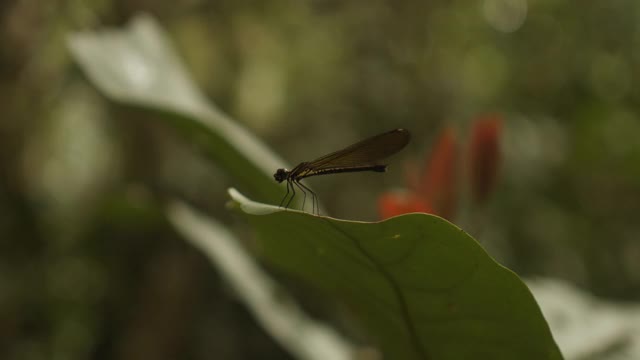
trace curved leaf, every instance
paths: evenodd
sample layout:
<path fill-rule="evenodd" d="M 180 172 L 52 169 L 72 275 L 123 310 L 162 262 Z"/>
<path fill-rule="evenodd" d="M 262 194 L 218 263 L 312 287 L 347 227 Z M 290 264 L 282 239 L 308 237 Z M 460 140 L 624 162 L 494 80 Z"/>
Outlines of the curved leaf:
<path fill-rule="evenodd" d="M 176 229 L 185 239 L 207 256 L 239 297 L 253 314 L 256 319 L 277 342 L 299 360 L 351 360 L 356 356 L 357 348 L 342 338 L 331 328 L 312 319 L 301 310 L 292 298 L 288 297 L 285 291 L 267 275 L 245 250 L 237 238 L 221 224 L 178 200 L 174 200 L 166 208 L 167 217 Z"/>
<path fill-rule="evenodd" d="M 143 15 L 134 19 L 126 30 L 105 30 L 97 32 L 79 32 L 69 36 L 69 47 L 74 59 L 96 87 L 109 98 L 119 103 L 173 114 L 175 117 L 162 116 L 163 120 L 172 120 L 171 124 L 192 142 L 196 142 L 241 184 L 262 200 L 279 201 L 283 189 L 273 180 L 272 175 L 276 168 L 284 167 L 284 162 L 257 138 L 221 112 L 207 100 L 194 83 L 168 41 L 168 37 L 151 17 Z"/>
<path fill-rule="evenodd" d="M 231 188 L 230 193 L 257 231 L 262 256 L 273 265 L 347 302 L 388 359 L 563 359 L 537 304 L 527 287 L 514 273 L 498 264 L 465 232 L 439 217 L 423 214 L 410 214 L 375 223 L 345 221 L 254 203 Z"/>

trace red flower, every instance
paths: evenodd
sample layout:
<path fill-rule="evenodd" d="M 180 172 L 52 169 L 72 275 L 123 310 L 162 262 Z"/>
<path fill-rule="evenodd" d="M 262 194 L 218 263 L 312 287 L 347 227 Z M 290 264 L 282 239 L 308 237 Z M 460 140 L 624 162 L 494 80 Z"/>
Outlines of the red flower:
<path fill-rule="evenodd" d="M 407 168 L 407 189 L 402 191 L 387 192 L 380 196 L 378 203 L 380 215 L 383 219 L 401 214 L 413 212 L 423 212 L 435 214 L 451 220 L 455 215 L 458 198 L 458 147 L 453 127 L 447 126 L 442 131 L 424 167 L 424 171 L 421 175 L 414 165 Z M 501 131 L 501 119 L 498 115 L 481 117 L 474 123 L 470 138 L 469 176 L 465 180 L 470 182 L 471 193 L 475 202 L 480 203 L 484 202 L 495 186 L 500 159 L 499 146 L 499 139 Z"/>
<path fill-rule="evenodd" d="M 389 218 L 397 215 L 416 212 L 433 213 L 433 211 L 429 203 L 414 193 L 409 191 L 395 191 L 393 192 L 388 192 L 382 195 L 379 199 L 379 208 L 380 214 L 383 219 Z"/>
<path fill-rule="evenodd" d="M 431 203 L 436 214 L 448 219 L 452 217 L 456 209 L 457 193 L 456 161 L 457 155 L 457 145 L 455 135 L 453 128 L 449 126 L 444 129 L 439 136 L 435 147 L 425 167 L 425 171 L 419 192 L 425 199 Z"/>
<path fill-rule="evenodd" d="M 379 200 L 379 211 L 383 219 L 384 218 L 411 212 L 424 212 L 437 214 L 446 218 L 452 215 L 455 209 L 456 193 L 456 178 L 455 159 L 457 151 L 454 131 L 450 126 L 443 130 L 433 151 L 426 164 L 423 176 L 418 176 L 414 166 L 409 167 L 407 174 L 409 189 L 402 192 L 391 192 L 383 194 Z"/>
<path fill-rule="evenodd" d="M 495 186 L 501 158 L 499 148 L 499 142 L 502 126 L 502 122 L 500 117 L 496 115 L 490 115 L 479 119 L 475 122 L 470 143 L 470 157 L 469 166 L 470 188 L 473 199 L 477 204 L 485 202 Z"/>

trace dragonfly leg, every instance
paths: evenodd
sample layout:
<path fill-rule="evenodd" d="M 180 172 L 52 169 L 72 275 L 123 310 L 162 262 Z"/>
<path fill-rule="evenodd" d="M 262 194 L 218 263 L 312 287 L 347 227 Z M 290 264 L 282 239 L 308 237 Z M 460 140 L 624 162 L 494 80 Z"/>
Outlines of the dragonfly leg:
<path fill-rule="evenodd" d="M 304 210 L 306 199 L 307 194 L 304 189 L 305 187 L 298 181 L 294 181 L 294 185 L 295 183 L 301 191 L 302 191 L 303 195 L 302 211 L 304 211 Z"/>
<path fill-rule="evenodd" d="M 287 181 L 286 184 L 287 191 L 280 204 L 279 203 L 279 207 L 283 207 L 282 206 L 289 195 L 290 191 L 289 190 L 289 181 Z"/>
<path fill-rule="evenodd" d="M 297 184 L 302 188 L 306 189 L 312 196 L 312 212 L 315 214 L 319 214 L 319 205 L 317 199 L 317 195 L 309 188 L 300 182 L 298 180 Z M 316 213 L 316 206 L 318 211 Z"/>
<path fill-rule="evenodd" d="M 286 208 L 288 208 L 292 201 L 295 196 L 296 191 L 295 190 L 292 180 L 287 180 L 287 185 L 291 187 L 291 190 L 292 194 L 287 203 L 285 207 Z"/>

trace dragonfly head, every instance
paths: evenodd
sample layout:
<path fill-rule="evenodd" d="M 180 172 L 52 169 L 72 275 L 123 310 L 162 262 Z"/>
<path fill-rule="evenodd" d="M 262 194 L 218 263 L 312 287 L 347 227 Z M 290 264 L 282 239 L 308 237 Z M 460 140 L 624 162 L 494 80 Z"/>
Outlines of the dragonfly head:
<path fill-rule="evenodd" d="M 279 183 L 287 179 L 289 172 L 287 169 L 281 168 L 279 170 L 278 168 L 276 172 L 274 175 L 274 179 Z"/>

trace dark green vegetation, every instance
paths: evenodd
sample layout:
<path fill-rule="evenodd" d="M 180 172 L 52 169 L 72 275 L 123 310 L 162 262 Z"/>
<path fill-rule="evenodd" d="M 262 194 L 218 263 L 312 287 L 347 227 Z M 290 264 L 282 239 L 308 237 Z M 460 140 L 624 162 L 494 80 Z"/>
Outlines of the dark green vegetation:
<path fill-rule="evenodd" d="M 564 1 L 527 3 L 525 21 L 511 33 L 499 16 L 520 11 L 517 6 L 491 10 L 480 3 L 352 1 L 247 2 L 243 1 L 183 2 L 9 0 L 0 4 L 0 345 L 1 359 L 210 359 L 285 359 L 291 356 L 272 341 L 197 250 L 186 244 L 165 219 L 165 199 L 179 197 L 227 225 L 252 250 L 256 230 L 222 205 L 228 201 L 227 187 L 235 187 L 255 200 L 276 205 L 285 191 L 270 176 L 276 168 L 314 157 L 395 126 L 411 128 L 415 139 L 405 153 L 419 159 L 444 123 L 452 123 L 463 132 L 473 117 L 488 110 L 505 114 L 504 163 L 501 182 L 490 208 L 466 211 L 458 224 L 476 238 L 491 255 L 522 275 L 543 275 L 566 279 L 597 295 L 628 300 L 640 296 L 637 215 L 640 211 L 640 122 L 638 118 L 638 3 L 630 1 L 580 4 Z M 349 177 L 311 181 L 330 215 L 350 219 L 375 219 L 376 194 L 403 182 L 401 158 L 381 177 Z M 157 48 L 152 41 L 126 40 L 128 54 L 162 54 L 151 58 L 159 67 L 139 67 L 150 58 L 129 57 L 126 76 L 118 72 L 116 37 L 131 33 L 103 32 L 96 52 L 69 51 L 70 35 L 107 25 L 123 29 L 140 9 L 153 14 L 172 40 Z M 342 317 L 305 298 L 302 303 L 349 335 L 361 339 Z M 205 99 L 211 99 L 235 120 L 228 119 Z M 549 341 L 543 325 L 528 327 L 544 333 L 538 340 Z M 391 282 L 377 279 L 398 299 Z M 403 327 L 411 337 L 424 332 Z M 513 280 L 513 275 L 502 269 L 499 274 Z M 524 311 L 527 316 L 537 316 L 537 309 Z M 176 46 L 179 56 L 162 46 Z M 486 301 L 500 295 L 486 292 Z"/>

